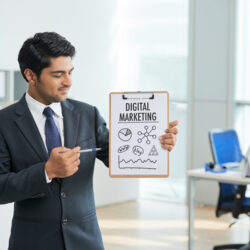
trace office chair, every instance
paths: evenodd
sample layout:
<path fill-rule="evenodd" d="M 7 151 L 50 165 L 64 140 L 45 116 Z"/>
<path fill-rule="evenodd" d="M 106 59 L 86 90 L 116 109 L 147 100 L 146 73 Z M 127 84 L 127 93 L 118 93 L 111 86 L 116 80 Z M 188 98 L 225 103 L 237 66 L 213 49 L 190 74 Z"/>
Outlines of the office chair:
<path fill-rule="evenodd" d="M 209 139 L 214 162 L 214 164 L 218 164 L 222 166 L 222 164 L 232 162 L 241 162 L 244 156 L 242 155 L 237 135 L 235 130 L 231 129 L 221 130 L 217 129 L 209 132 Z M 216 217 L 218 217 L 225 213 L 231 212 L 234 218 L 238 218 L 240 214 L 245 213 L 247 214 L 250 213 L 250 198 L 245 197 L 246 185 L 239 185 L 223 183 L 219 183 L 219 196 L 216 209 Z M 250 250 L 250 242 L 247 244 L 229 244 L 214 246 L 214 250 L 232 249 L 245 250 Z"/>

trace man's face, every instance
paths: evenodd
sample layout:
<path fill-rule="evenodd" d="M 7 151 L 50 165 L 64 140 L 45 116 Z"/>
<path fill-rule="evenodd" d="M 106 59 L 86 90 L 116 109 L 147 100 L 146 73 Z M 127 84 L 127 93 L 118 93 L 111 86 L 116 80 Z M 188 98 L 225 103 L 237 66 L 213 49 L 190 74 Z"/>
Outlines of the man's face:
<path fill-rule="evenodd" d="M 45 68 L 41 71 L 40 77 L 32 87 L 32 97 L 43 104 L 48 105 L 54 102 L 62 102 L 67 98 L 67 94 L 72 84 L 72 79 L 71 75 L 73 70 L 72 61 L 71 57 L 61 56 L 55 58 L 51 58 L 51 64 L 49 67 Z"/>

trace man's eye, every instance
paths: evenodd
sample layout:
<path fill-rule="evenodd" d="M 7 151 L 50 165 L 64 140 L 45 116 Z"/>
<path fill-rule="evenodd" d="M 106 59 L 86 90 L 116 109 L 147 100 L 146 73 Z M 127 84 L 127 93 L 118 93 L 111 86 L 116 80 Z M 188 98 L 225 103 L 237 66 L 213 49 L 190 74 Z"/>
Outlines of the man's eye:
<path fill-rule="evenodd" d="M 60 76 L 62 75 L 53 75 L 53 77 L 58 78 L 62 77 Z"/>

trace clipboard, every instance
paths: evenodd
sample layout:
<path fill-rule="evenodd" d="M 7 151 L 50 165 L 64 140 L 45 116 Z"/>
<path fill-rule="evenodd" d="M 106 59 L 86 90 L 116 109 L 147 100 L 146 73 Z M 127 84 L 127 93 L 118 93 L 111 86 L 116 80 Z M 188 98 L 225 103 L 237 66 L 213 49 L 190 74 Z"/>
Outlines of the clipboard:
<path fill-rule="evenodd" d="M 109 96 L 109 173 L 110 177 L 115 178 L 167 178 L 169 175 L 169 152 L 161 147 L 159 137 L 165 133 L 165 129 L 168 128 L 169 120 L 169 93 L 166 91 L 155 91 L 153 92 L 111 92 Z"/>

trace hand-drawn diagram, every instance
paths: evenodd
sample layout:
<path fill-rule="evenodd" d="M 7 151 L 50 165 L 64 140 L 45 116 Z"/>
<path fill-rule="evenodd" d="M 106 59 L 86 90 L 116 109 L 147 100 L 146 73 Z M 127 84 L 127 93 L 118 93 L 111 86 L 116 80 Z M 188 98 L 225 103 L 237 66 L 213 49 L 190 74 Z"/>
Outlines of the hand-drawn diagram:
<path fill-rule="evenodd" d="M 149 144 L 151 143 L 150 138 L 151 137 L 153 138 L 151 139 L 156 139 L 156 135 L 152 135 L 151 132 L 154 130 L 156 130 L 156 126 L 152 126 L 151 130 L 149 131 L 148 132 L 149 127 L 148 126 L 144 126 L 145 132 L 140 131 L 139 130 L 137 134 L 140 136 L 143 136 L 140 138 L 136 140 L 140 143 L 142 142 L 145 137 L 146 139 L 146 143 Z"/>
<path fill-rule="evenodd" d="M 138 156 L 141 156 L 144 152 L 143 148 L 139 146 L 134 146 L 132 149 L 133 153 Z"/>
<path fill-rule="evenodd" d="M 132 132 L 131 130 L 127 128 L 125 128 L 121 129 L 118 133 L 118 137 L 123 141 L 128 141 L 130 140 L 132 136 Z"/>
<path fill-rule="evenodd" d="M 118 153 L 122 153 L 128 150 L 130 147 L 129 145 L 122 145 L 124 146 L 120 146 L 118 149 Z"/>
<path fill-rule="evenodd" d="M 112 92 L 109 96 L 109 154 L 109 173 L 110 177 L 120 178 L 127 178 L 131 177 L 140 178 L 149 177 L 147 178 L 169 177 L 169 155 L 168 151 L 161 147 L 160 137 L 168 126 L 169 120 L 169 93 L 166 91 L 162 91 L 148 92 L 141 91 L 137 92 Z"/>
<path fill-rule="evenodd" d="M 140 158 L 136 160 L 128 159 L 130 160 L 120 159 L 120 156 L 118 156 L 118 167 L 121 169 L 140 169 L 155 170 L 156 168 L 155 164 L 157 163 L 157 160 L 152 160 L 148 159 L 144 160 L 140 159 Z"/>
<path fill-rule="evenodd" d="M 155 145 L 154 144 L 149 153 L 149 156 L 158 156 L 159 154 L 157 150 Z"/>

